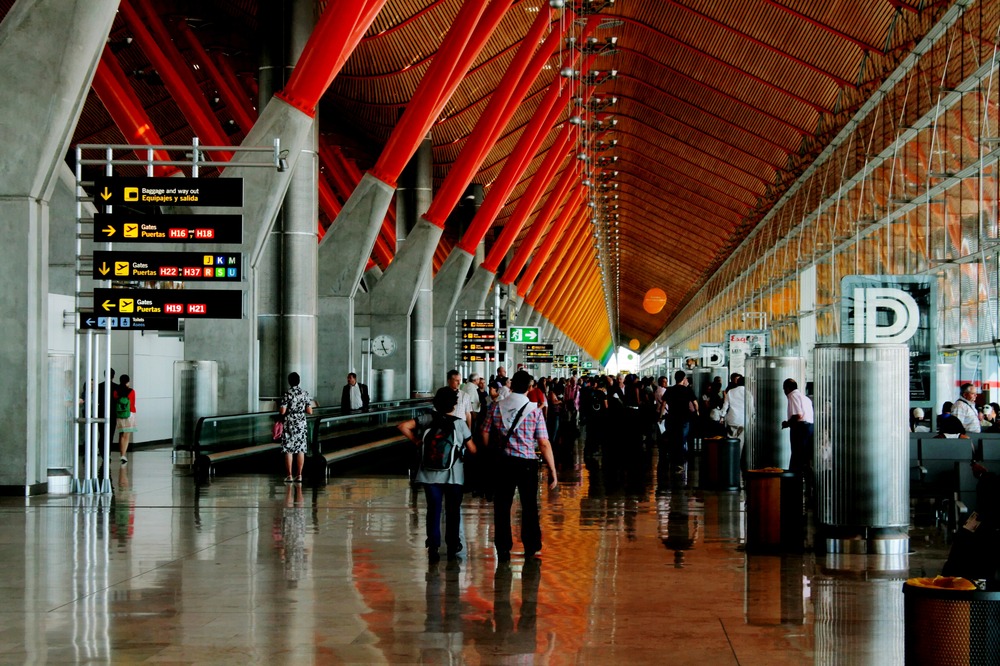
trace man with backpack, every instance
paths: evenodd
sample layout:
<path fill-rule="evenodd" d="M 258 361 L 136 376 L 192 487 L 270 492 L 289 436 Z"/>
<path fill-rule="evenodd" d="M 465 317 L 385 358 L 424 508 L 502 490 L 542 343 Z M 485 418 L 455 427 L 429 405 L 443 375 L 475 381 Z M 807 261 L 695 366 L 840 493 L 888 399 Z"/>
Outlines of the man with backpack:
<path fill-rule="evenodd" d="M 483 445 L 496 454 L 493 460 L 492 473 L 495 477 L 494 504 L 494 541 L 499 563 L 509 562 L 512 545 L 511 510 L 515 489 L 519 496 L 522 508 L 521 538 L 525 551 L 525 560 L 531 559 L 542 548 L 542 538 L 539 521 L 538 498 L 538 457 L 535 450 L 536 443 L 550 474 L 549 490 L 555 490 L 558 484 L 556 469 L 543 413 L 526 396 L 533 378 L 527 371 L 519 370 L 511 378 L 511 395 L 493 404 L 482 426 Z"/>
<path fill-rule="evenodd" d="M 438 390 L 434 396 L 432 412 L 401 423 L 397 427 L 407 438 L 420 448 L 420 460 L 414 483 L 423 484 L 427 503 L 425 544 L 430 561 L 435 562 L 441 558 L 438 551 L 441 541 L 441 515 L 443 502 L 445 511 L 445 541 L 449 559 L 455 559 L 463 549 L 460 531 L 460 508 L 465 480 L 463 456 L 466 450 L 474 454 L 476 449 L 471 432 L 464 420 L 454 415 L 459 393 L 447 386 Z"/>

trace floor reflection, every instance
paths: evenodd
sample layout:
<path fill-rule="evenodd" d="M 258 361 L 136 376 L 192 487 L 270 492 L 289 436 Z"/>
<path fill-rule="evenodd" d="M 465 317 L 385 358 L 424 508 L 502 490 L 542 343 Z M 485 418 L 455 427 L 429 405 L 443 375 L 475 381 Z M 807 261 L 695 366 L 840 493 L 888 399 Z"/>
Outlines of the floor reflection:
<path fill-rule="evenodd" d="M 492 506 L 483 499 L 466 496 L 462 511 L 463 559 L 429 564 L 423 546 L 423 501 L 402 475 L 337 476 L 324 486 L 285 484 L 271 475 L 236 473 L 197 487 L 185 468 L 172 466 L 169 451 L 137 451 L 115 478 L 115 495 L 0 499 L 0 548 L 7 564 L 0 576 L 10 606 L 0 627 L 2 663 L 44 662 L 379 663 L 664 663 L 667 645 L 671 664 L 899 663 L 903 642 L 901 581 L 908 576 L 938 573 L 947 547 L 930 539 L 912 539 L 917 552 L 890 562 L 781 555 L 745 555 L 742 494 L 700 490 L 697 455 L 678 467 L 651 447 L 608 439 L 585 447 L 582 440 L 559 446 L 560 491 L 541 491 L 543 546 L 540 559 L 525 561 L 516 542 L 512 563 L 498 566 L 492 546 Z"/>

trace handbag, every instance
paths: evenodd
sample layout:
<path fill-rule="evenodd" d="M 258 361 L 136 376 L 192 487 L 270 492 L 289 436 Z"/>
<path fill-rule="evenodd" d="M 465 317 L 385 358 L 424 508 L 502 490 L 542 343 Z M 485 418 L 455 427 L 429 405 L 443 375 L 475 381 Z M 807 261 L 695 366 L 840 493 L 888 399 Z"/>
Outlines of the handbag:
<path fill-rule="evenodd" d="M 276 442 L 282 441 L 284 428 L 283 425 L 283 420 L 279 418 L 274 423 L 272 429 L 272 440 Z"/>

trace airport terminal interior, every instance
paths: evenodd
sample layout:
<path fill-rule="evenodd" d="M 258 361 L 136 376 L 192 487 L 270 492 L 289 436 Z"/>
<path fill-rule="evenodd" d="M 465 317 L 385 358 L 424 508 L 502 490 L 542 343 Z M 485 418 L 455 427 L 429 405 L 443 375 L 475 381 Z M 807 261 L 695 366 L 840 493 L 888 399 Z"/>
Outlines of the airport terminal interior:
<path fill-rule="evenodd" d="M 0 660 L 4 663 L 345 663 L 1000 664 L 1000 223 L 1000 0 L 54 0 L 0 0 L 0 307 L 0 550 L 3 556 Z M 443 472 L 470 469 L 460 516 L 461 552 L 427 550 L 424 510 L 436 491 L 452 498 L 458 483 L 423 483 L 406 422 L 423 433 L 435 395 L 450 399 L 469 400 L 482 450 Z M 507 484 L 517 456 L 531 488 L 536 455 L 542 544 L 530 542 L 534 511 L 519 495 L 513 502 L 513 549 L 499 552 L 491 483 Z M 529 398 L 545 412 L 519 425 L 538 445 L 512 438 L 492 466 L 483 462 L 508 435 L 477 424 L 523 399 L 506 397 L 520 370 L 555 381 Z M 545 473 L 551 449 L 558 485 Z"/>

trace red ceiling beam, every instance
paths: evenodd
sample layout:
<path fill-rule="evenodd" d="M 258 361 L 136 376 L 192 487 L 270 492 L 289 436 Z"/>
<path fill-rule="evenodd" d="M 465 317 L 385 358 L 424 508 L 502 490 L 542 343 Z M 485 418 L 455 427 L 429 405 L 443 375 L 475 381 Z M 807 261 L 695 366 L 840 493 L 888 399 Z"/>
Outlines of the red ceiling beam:
<path fill-rule="evenodd" d="M 243 108 L 244 112 L 255 120 L 258 116 L 256 105 L 257 92 L 256 81 L 252 88 L 248 88 L 233 69 L 226 54 L 216 52 L 211 55 L 223 78 L 236 96 L 235 102 Z"/>
<path fill-rule="evenodd" d="M 557 78 L 550 86 L 550 91 L 546 98 L 536 110 L 532 122 L 527 125 L 513 150 L 508 157 L 500 174 L 490 187 L 480 208 L 459 242 L 459 249 L 473 255 L 476 248 L 481 241 L 503 207 L 524 171 L 535 156 L 541 143 L 548 134 L 558 114 L 562 112 L 569 100 L 569 89 L 560 94 L 560 82 Z"/>
<path fill-rule="evenodd" d="M 378 161 L 369 173 L 386 184 L 394 184 L 445 105 L 463 79 L 469 68 L 499 24 L 509 6 L 509 0 L 492 0 L 488 7 L 484 2 L 464 3 L 432 62 L 383 149 Z"/>
<path fill-rule="evenodd" d="M 552 180 L 556 169 L 565 157 L 575 136 L 572 125 L 566 123 L 540 166 L 535 172 L 523 197 L 518 203 L 512 217 L 504 227 L 500 235 L 491 247 L 483 265 L 486 270 L 495 273 L 516 239 L 529 215 L 535 208 L 544 190 Z"/>
<path fill-rule="evenodd" d="M 511 284 L 524 267 L 553 216 L 557 207 L 565 200 L 571 185 L 579 179 L 577 167 L 578 160 L 571 156 L 569 163 L 563 170 L 562 176 L 554 188 L 548 193 L 546 203 L 535 218 L 526 237 L 521 243 L 517 251 L 505 270 L 499 281 L 503 284 Z M 578 188 L 568 202 L 567 206 L 578 206 L 583 197 L 583 190 Z"/>
<path fill-rule="evenodd" d="M 155 69 L 180 110 L 204 145 L 224 146 L 230 143 L 228 138 L 201 92 L 200 88 L 173 42 L 161 19 L 148 4 L 147 0 L 127 0 L 119 5 L 119 10 L 137 44 Z M 140 16 L 133 4 L 142 7 L 144 16 Z M 231 153 L 218 156 L 228 160 Z"/>
<path fill-rule="evenodd" d="M 256 114 L 251 115 L 240 101 L 236 90 L 230 88 L 229 83 L 202 45 L 188 24 L 186 20 L 179 20 L 176 25 L 178 30 L 189 46 L 199 64 L 204 68 L 215 85 L 232 118 L 244 133 L 248 133 L 255 121 Z"/>
<path fill-rule="evenodd" d="M 429 207 L 422 218 L 441 228 L 480 167 L 483 161 L 520 105 L 528 88 L 535 81 L 548 57 L 540 57 L 547 52 L 551 54 L 552 41 L 558 42 L 561 34 L 558 30 L 551 32 L 540 49 L 536 50 L 536 46 L 549 22 L 551 9 L 545 5 L 532 25 L 522 44 L 500 82 L 492 94 L 488 106 L 479 117 L 462 150 Z"/>
<path fill-rule="evenodd" d="M 521 279 L 517 281 L 517 292 L 523 295 L 528 291 L 552 252 L 556 243 L 563 240 L 564 233 L 571 220 L 578 218 L 582 225 L 589 212 L 589 207 L 581 207 L 585 196 L 585 190 L 582 186 L 578 186 L 577 190 L 573 193 L 558 218 L 545 238 Z M 508 285 L 514 279 L 504 282 Z"/>
<path fill-rule="evenodd" d="M 158 134 L 141 103 L 128 81 L 116 58 L 107 45 L 105 45 L 93 80 L 92 87 L 113 121 L 125 138 L 126 143 L 150 145 L 163 145 L 163 141 Z M 154 166 L 154 176 L 169 176 L 180 171 L 177 167 Z M 154 151 L 153 158 L 159 161 L 170 161 L 170 156 L 164 151 Z M 145 151 L 136 151 L 137 158 L 145 161 L 148 157 Z"/>
<path fill-rule="evenodd" d="M 317 23 L 284 88 L 276 96 L 311 117 L 315 115 L 315 110 L 320 98 L 329 87 L 384 4 L 386 0 L 331 0 Z"/>

